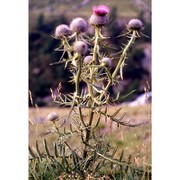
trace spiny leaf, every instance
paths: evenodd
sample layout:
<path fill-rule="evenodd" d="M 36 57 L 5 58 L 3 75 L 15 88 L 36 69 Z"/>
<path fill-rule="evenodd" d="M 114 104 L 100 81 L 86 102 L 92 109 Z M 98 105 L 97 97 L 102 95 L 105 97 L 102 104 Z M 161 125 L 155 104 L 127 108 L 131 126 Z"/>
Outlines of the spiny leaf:
<path fill-rule="evenodd" d="M 93 161 L 95 162 L 97 158 L 97 150 L 95 149 L 93 156 Z"/>
<path fill-rule="evenodd" d="M 118 149 L 119 148 L 115 148 L 113 151 L 111 156 L 114 157 Z"/>
<path fill-rule="evenodd" d="M 38 141 L 36 141 L 36 150 L 38 155 L 41 160 L 42 160 L 42 156 L 40 150 L 39 151 Z"/>
<path fill-rule="evenodd" d="M 68 171 L 70 166 L 67 160 L 67 156 L 66 158 L 65 153 L 62 158 L 62 164 L 66 170 L 67 173 Z"/>
<path fill-rule="evenodd" d="M 120 96 L 120 92 L 118 92 L 115 98 L 114 100 L 113 98 L 113 102 L 114 102 L 118 101 Z"/>
<path fill-rule="evenodd" d="M 127 164 L 130 164 L 131 162 L 132 157 L 133 156 L 129 155 Z M 126 174 L 127 173 L 129 166 L 127 165 L 125 169 Z"/>
<path fill-rule="evenodd" d="M 72 125 L 71 123 L 70 126 L 70 131 L 73 132 Z"/>
<path fill-rule="evenodd" d="M 105 121 L 107 124 L 107 107 L 106 107 L 104 113 L 105 117 Z"/>
<path fill-rule="evenodd" d="M 37 157 L 29 145 L 29 149 L 30 155 L 34 158 L 36 158 Z"/>
<path fill-rule="evenodd" d="M 111 116 L 110 115 L 111 120 L 117 122 L 117 123 L 121 123 L 121 122 L 126 115 L 126 113 L 124 113 L 121 118 L 118 118 L 118 119 Z"/>
<path fill-rule="evenodd" d="M 120 156 L 119 161 L 122 162 L 123 157 L 124 153 L 124 149 L 123 149 Z"/>
<path fill-rule="evenodd" d="M 46 154 L 47 152 L 48 157 L 52 157 L 49 152 L 49 151 L 46 139 L 44 139 L 43 143 L 45 148 Z"/>
<path fill-rule="evenodd" d="M 98 171 L 99 171 L 100 167 L 101 168 L 100 164 L 101 166 L 102 162 L 99 162 L 95 168 L 94 171 L 94 173 Z"/>
<path fill-rule="evenodd" d="M 96 124 L 94 128 L 96 128 L 99 124 L 101 118 L 101 114 L 100 112 L 99 117 Z"/>
<path fill-rule="evenodd" d="M 121 111 L 122 107 L 121 107 L 116 111 L 115 111 L 111 117 L 114 117 Z"/>
<path fill-rule="evenodd" d="M 66 134 L 66 127 L 64 127 L 64 134 Z"/>
<path fill-rule="evenodd" d="M 72 151 L 72 158 L 74 166 L 75 169 L 78 165 L 79 168 L 79 159 L 75 151 Z"/>
<path fill-rule="evenodd" d="M 54 142 L 54 153 L 57 159 L 57 157 L 59 157 L 57 146 L 56 142 L 55 144 Z"/>
<path fill-rule="evenodd" d="M 125 95 L 120 97 L 120 99 L 124 99 L 135 92 L 137 90 L 132 90 L 132 91 Z"/>
<path fill-rule="evenodd" d="M 56 65 L 60 64 L 58 65 L 66 63 L 68 61 L 63 60 L 61 61 L 60 61 L 48 64 L 52 66 L 52 65 Z"/>
<path fill-rule="evenodd" d="M 59 169 L 60 167 L 61 172 L 64 172 L 65 170 L 65 168 L 61 165 L 62 164 L 58 162 L 58 164 L 57 162 Z"/>

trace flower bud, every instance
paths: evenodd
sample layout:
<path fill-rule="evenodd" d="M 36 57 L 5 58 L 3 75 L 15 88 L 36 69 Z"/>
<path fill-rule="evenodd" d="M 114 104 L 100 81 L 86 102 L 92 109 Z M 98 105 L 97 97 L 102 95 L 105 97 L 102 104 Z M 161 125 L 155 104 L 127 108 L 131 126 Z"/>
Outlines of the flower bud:
<path fill-rule="evenodd" d="M 108 66 L 106 67 L 111 67 L 112 63 L 111 59 L 107 57 L 104 57 L 101 61 L 103 65 Z"/>
<path fill-rule="evenodd" d="M 143 26 L 142 22 L 138 19 L 133 19 L 131 20 L 130 20 L 127 26 L 129 29 L 134 30 L 141 30 Z"/>
<path fill-rule="evenodd" d="M 75 50 L 78 54 L 82 55 L 85 55 L 87 53 L 88 47 L 86 43 L 82 41 L 77 41 L 76 43 L 75 41 L 74 48 L 74 52 Z"/>
<path fill-rule="evenodd" d="M 55 37 L 59 39 L 60 38 L 64 36 L 68 36 L 72 35 L 72 32 L 68 26 L 64 24 L 57 26 L 55 30 Z"/>
<path fill-rule="evenodd" d="M 93 56 L 89 55 L 85 57 L 83 62 L 85 63 L 83 64 L 88 64 L 93 60 Z"/>
<path fill-rule="evenodd" d="M 75 32 L 82 33 L 87 31 L 88 27 L 88 23 L 82 18 L 78 17 L 78 18 L 73 19 L 70 24 L 70 29 Z"/>
<path fill-rule="evenodd" d="M 54 122 L 57 121 L 59 117 L 58 113 L 54 112 L 53 112 L 49 114 L 48 113 L 47 120 Z"/>

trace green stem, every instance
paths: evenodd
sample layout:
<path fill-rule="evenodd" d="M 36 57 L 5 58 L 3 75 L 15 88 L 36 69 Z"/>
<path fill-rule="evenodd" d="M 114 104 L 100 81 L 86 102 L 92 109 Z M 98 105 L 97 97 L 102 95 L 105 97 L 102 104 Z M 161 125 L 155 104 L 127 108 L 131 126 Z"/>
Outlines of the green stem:
<path fill-rule="evenodd" d="M 93 64 L 97 64 L 97 50 L 99 42 L 100 36 L 100 28 L 99 27 L 95 27 L 95 40 L 93 52 Z"/>
<path fill-rule="evenodd" d="M 125 58 L 127 54 L 127 52 L 129 49 L 131 45 L 134 41 L 136 38 L 136 32 L 134 29 L 131 37 L 128 43 L 125 47 L 122 53 L 122 55 L 121 55 L 118 63 L 115 70 L 114 71 L 112 75 L 112 78 L 113 80 L 116 75 L 119 69 L 123 63 Z"/>
<path fill-rule="evenodd" d="M 100 35 L 100 29 L 99 27 L 95 27 L 95 41 L 93 51 L 93 61 L 92 59 L 93 64 L 90 68 L 90 84 L 88 84 L 88 90 L 91 98 L 90 101 L 93 101 L 94 97 L 93 89 L 91 84 L 94 84 L 94 78 L 93 76 L 95 72 L 95 69 L 93 65 L 97 65 L 97 53 L 99 41 Z M 91 102 L 90 104 L 92 104 Z"/>
<path fill-rule="evenodd" d="M 75 84 L 76 92 L 76 96 L 79 96 L 80 94 L 80 90 L 79 86 L 80 82 L 80 78 L 82 66 L 82 61 L 80 55 L 78 58 L 78 62 L 77 63 L 78 69 L 77 74 L 75 78 Z"/>
<path fill-rule="evenodd" d="M 79 41 L 80 33 L 76 32 L 75 36 L 75 40 L 76 42 Z"/>
<path fill-rule="evenodd" d="M 86 133 L 85 144 L 83 157 L 86 158 L 87 156 L 87 145 L 90 139 L 90 136 L 92 128 L 91 125 L 92 127 L 93 118 L 94 114 L 93 109 L 95 103 L 94 102 L 94 94 L 92 84 L 94 84 L 94 76 L 93 76 L 95 72 L 95 70 L 94 66 L 91 66 L 90 69 L 90 83 L 86 84 L 88 85 L 88 90 L 90 97 L 89 103 L 88 104 L 90 108 L 89 111 L 89 120 L 88 127 L 86 131 Z M 93 52 L 93 61 L 92 59 L 93 65 L 97 65 L 97 53 L 98 47 L 100 36 L 100 29 L 99 27 L 95 27 L 95 40 Z"/>
<path fill-rule="evenodd" d="M 76 95 L 78 103 L 78 104 L 79 106 L 79 101 L 80 91 L 80 86 L 79 88 L 80 83 L 80 79 L 82 67 L 82 60 L 80 55 L 78 58 L 78 64 L 77 62 L 78 69 L 77 74 L 75 78 L 75 85 Z M 80 119 L 84 127 L 86 127 L 86 125 L 83 119 L 82 111 L 80 107 L 78 106 L 78 108 Z"/>
<path fill-rule="evenodd" d="M 90 109 L 89 114 L 89 122 L 88 127 L 86 131 L 86 135 L 85 144 L 84 150 L 83 153 L 84 151 L 83 158 L 85 158 L 87 157 L 87 145 L 90 139 L 90 136 L 92 128 L 91 127 L 93 120 L 94 113 L 92 109 Z"/>

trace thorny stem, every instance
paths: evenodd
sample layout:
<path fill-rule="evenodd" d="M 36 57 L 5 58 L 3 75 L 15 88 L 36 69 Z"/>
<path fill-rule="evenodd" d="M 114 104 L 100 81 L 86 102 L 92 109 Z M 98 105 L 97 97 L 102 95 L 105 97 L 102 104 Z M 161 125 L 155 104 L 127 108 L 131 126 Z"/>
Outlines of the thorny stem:
<path fill-rule="evenodd" d="M 78 62 L 77 63 L 78 69 L 77 74 L 75 78 L 75 84 L 76 88 L 75 86 L 76 90 L 76 96 L 78 96 L 79 98 L 80 93 L 79 86 L 80 82 L 80 78 L 82 66 L 82 63 L 81 56 L 78 57 Z"/>
<path fill-rule="evenodd" d="M 95 70 L 93 66 L 90 69 L 90 81 L 91 84 L 90 84 L 88 84 L 88 90 L 90 95 L 89 106 L 90 106 L 89 113 L 89 120 L 88 127 L 86 131 L 86 135 L 84 151 L 83 157 L 86 158 L 87 156 L 87 150 L 86 150 L 88 142 L 89 142 L 90 138 L 91 128 L 93 120 L 94 113 L 92 108 L 93 108 L 95 103 L 94 102 L 94 95 L 92 85 L 90 85 L 93 84 L 94 84 L 94 79 L 93 74 L 94 76 Z M 93 52 L 93 61 L 92 59 L 93 65 L 97 64 L 97 55 L 98 47 L 100 36 L 100 29 L 99 27 L 95 27 L 95 40 Z"/>
<path fill-rule="evenodd" d="M 115 70 L 114 71 L 112 75 L 112 78 L 113 80 L 116 75 L 118 71 L 121 66 L 121 64 L 122 66 L 127 55 L 127 51 L 128 51 L 132 43 L 135 41 L 136 37 L 136 32 L 137 31 L 133 30 L 131 37 L 128 43 L 125 47 L 122 53 L 122 55 L 121 55 L 118 63 Z"/>
<path fill-rule="evenodd" d="M 93 61 L 92 59 L 93 65 L 96 65 L 97 63 L 97 53 L 99 41 L 100 35 L 100 29 L 99 27 L 95 27 L 95 41 L 93 51 Z M 90 85 L 88 82 L 87 87 L 88 85 L 88 90 L 90 97 L 90 105 L 92 105 L 92 102 L 94 98 L 93 88 L 91 84 L 94 84 L 94 78 L 93 76 L 95 72 L 94 66 L 91 66 L 90 69 Z"/>
<path fill-rule="evenodd" d="M 117 74 L 117 73 L 119 69 L 123 64 L 127 55 L 127 51 L 128 51 L 132 43 L 135 41 L 136 37 L 136 32 L 134 29 L 130 39 L 128 43 L 125 47 L 121 55 L 118 63 L 112 75 L 111 79 L 114 79 Z M 101 100 L 106 92 L 107 92 L 112 83 L 112 80 L 109 80 L 109 81 L 101 95 L 99 100 L 101 101 Z"/>
<path fill-rule="evenodd" d="M 92 59 L 93 65 L 96 65 L 97 63 L 97 55 L 98 47 L 100 36 L 100 29 L 99 27 L 95 27 L 95 41 L 93 51 L 93 61 Z M 90 84 L 88 84 L 88 89 L 90 96 L 90 105 L 92 105 L 92 102 L 94 98 L 93 88 L 91 84 L 94 84 L 94 78 L 93 76 L 95 72 L 95 70 L 94 66 L 91 66 L 90 69 Z"/>
<path fill-rule="evenodd" d="M 84 149 L 83 153 L 84 151 L 83 158 L 85 158 L 87 157 L 87 145 L 89 141 L 90 137 L 91 130 L 92 120 L 93 122 L 94 111 L 93 113 L 92 109 L 90 109 L 89 114 L 89 125 L 88 123 L 89 127 L 87 129 L 86 134 L 85 145 Z"/>
<path fill-rule="evenodd" d="M 78 64 L 77 62 L 78 69 L 77 74 L 75 78 L 75 83 L 76 91 L 76 95 L 78 103 L 79 104 L 80 89 L 79 87 L 80 81 L 81 72 L 82 66 L 82 60 L 80 55 L 78 58 Z M 84 122 L 81 109 L 78 105 L 79 116 L 80 114 L 80 119 L 84 127 L 86 127 L 86 124 Z"/>

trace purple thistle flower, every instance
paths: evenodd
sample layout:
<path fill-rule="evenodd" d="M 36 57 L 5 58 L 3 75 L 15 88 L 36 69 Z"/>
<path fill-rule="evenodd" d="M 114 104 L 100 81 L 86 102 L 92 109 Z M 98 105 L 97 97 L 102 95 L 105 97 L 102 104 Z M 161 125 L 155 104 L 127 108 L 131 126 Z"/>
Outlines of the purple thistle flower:
<path fill-rule="evenodd" d="M 76 41 L 74 45 L 74 51 L 81 55 L 85 55 L 87 53 L 88 49 L 88 47 L 86 43 L 82 41 Z"/>
<path fill-rule="evenodd" d="M 108 12 L 109 14 L 110 9 L 106 6 L 105 5 L 101 5 L 99 6 L 94 6 L 93 9 L 93 13 L 99 16 L 105 16 Z"/>
<path fill-rule="evenodd" d="M 59 120 L 59 115 L 57 114 L 59 113 L 53 112 L 49 114 L 48 113 L 47 120 L 54 122 L 58 120 Z"/>
<path fill-rule="evenodd" d="M 93 60 L 93 56 L 89 55 L 85 57 L 83 62 L 85 63 L 83 64 L 88 64 Z"/>
<path fill-rule="evenodd" d="M 101 60 L 102 64 L 103 64 L 108 67 L 111 67 L 112 63 L 111 59 L 107 57 L 105 57 Z"/>
<path fill-rule="evenodd" d="M 141 20 L 137 19 L 131 19 L 128 24 L 127 27 L 132 30 L 142 30 L 143 26 L 143 22 L 142 24 Z"/>
<path fill-rule="evenodd" d="M 62 25 L 57 26 L 55 30 L 55 37 L 58 38 L 58 39 L 63 37 L 64 36 L 69 36 L 73 33 L 72 32 L 68 26 L 64 24 L 60 24 Z"/>
<path fill-rule="evenodd" d="M 83 18 L 79 17 L 74 19 L 73 19 L 70 24 L 70 29 L 75 32 L 81 33 L 86 32 L 88 28 L 88 24 Z"/>

